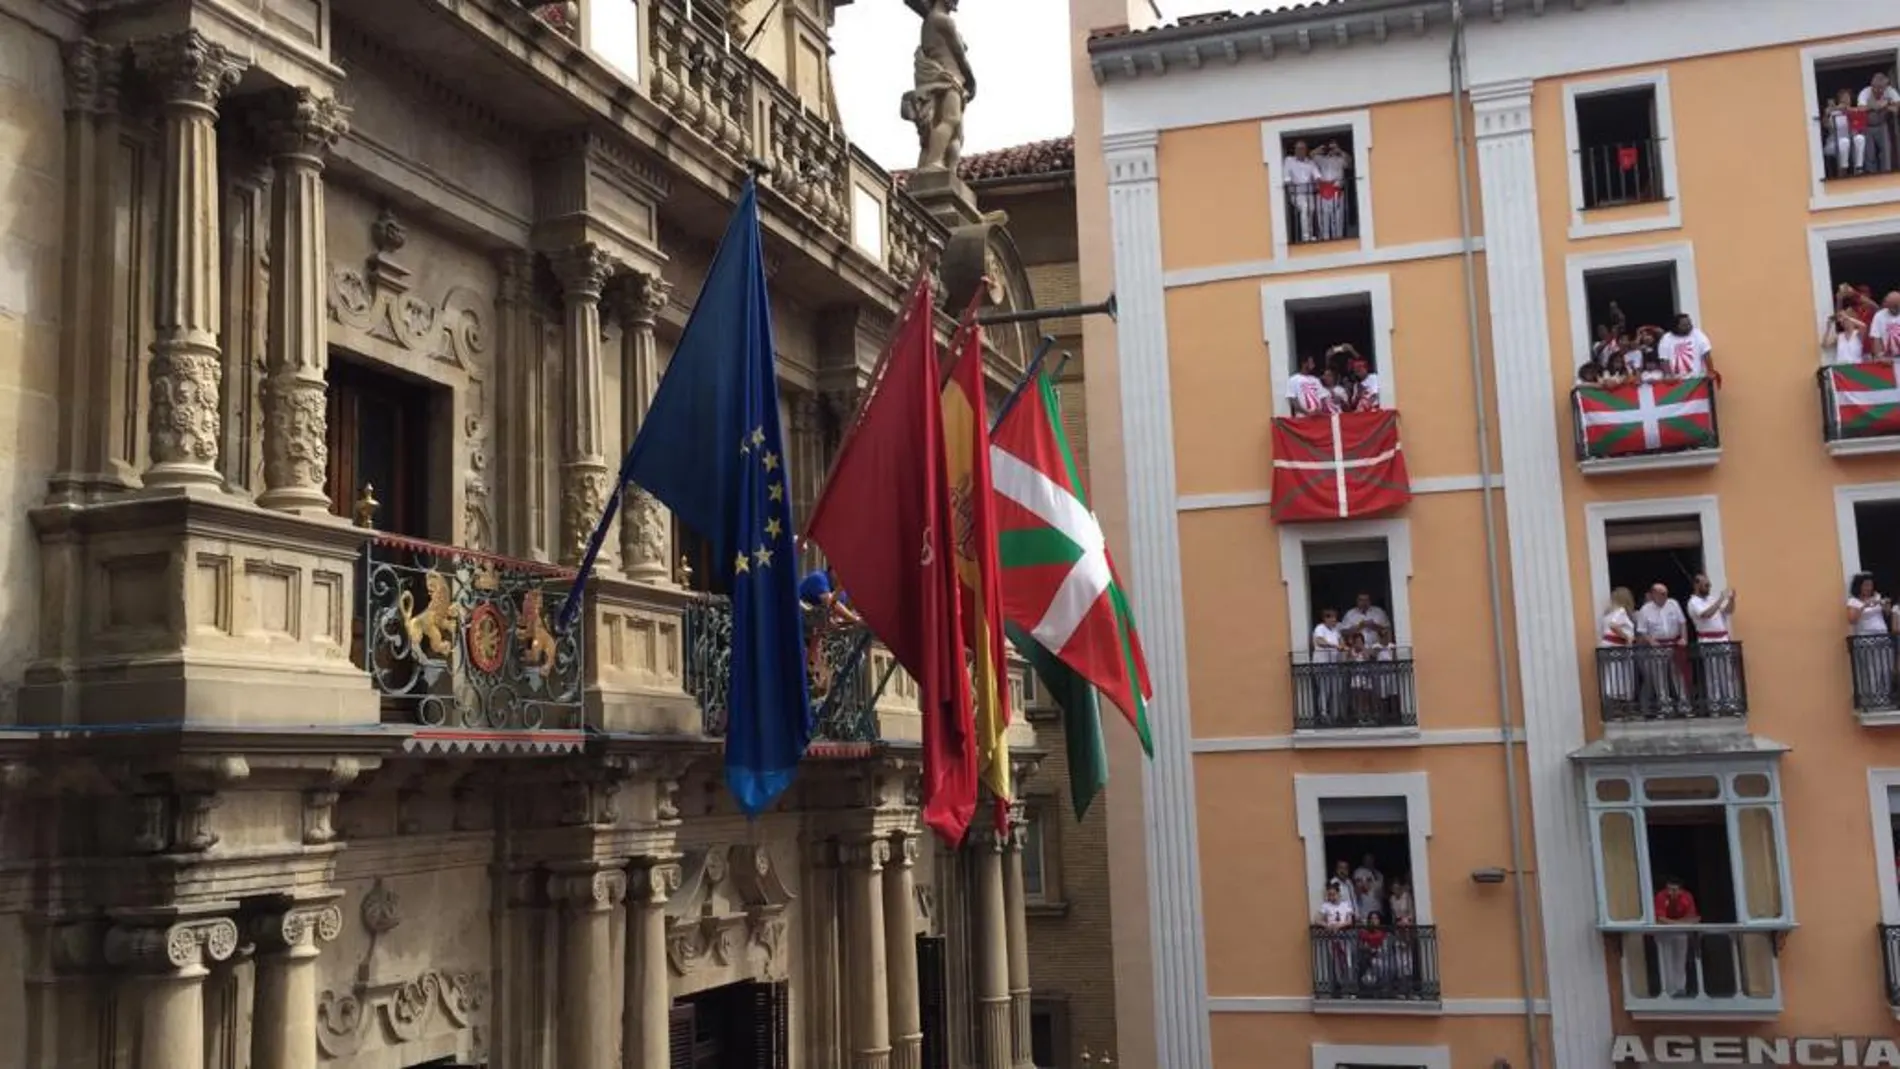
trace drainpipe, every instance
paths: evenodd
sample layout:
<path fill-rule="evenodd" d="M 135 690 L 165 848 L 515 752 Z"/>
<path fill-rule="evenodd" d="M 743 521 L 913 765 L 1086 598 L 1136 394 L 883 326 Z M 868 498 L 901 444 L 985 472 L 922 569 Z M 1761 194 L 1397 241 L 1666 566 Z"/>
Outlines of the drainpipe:
<path fill-rule="evenodd" d="M 1496 482 L 1493 470 L 1476 279 L 1476 266 L 1466 114 L 1471 99 L 1466 81 L 1465 24 L 1462 0 L 1450 0 L 1453 40 L 1449 61 L 1453 104 L 1454 143 L 1457 166 L 1463 279 L 1474 402 L 1487 573 L 1496 671 L 1497 701 L 1506 787 L 1509 853 L 1519 944 L 1519 969 L 1526 1043 L 1530 1069 L 1542 1069 L 1531 944 L 1534 936 L 1526 886 L 1519 783 L 1506 643 L 1503 631 L 1503 584 L 1496 516 Z"/>

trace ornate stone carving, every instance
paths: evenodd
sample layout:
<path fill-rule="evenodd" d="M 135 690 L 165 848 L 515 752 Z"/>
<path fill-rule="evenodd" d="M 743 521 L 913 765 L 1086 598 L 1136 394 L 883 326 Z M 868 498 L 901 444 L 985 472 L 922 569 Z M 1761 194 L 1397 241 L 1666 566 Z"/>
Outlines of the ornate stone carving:
<path fill-rule="evenodd" d="M 340 799 L 340 792 L 328 789 L 317 789 L 304 792 L 303 813 L 303 842 L 308 845 L 320 845 L 335 841 L 336 835 L 333 820 L 336 805 Z"/>
<path fill-rule="evenodd" d="M 580 461 L 568 465 L 564 468 L 562 483 L 562 525 L 565 561 L 578 562 L 584 557 L 589 539 L 603 512 L 612 488 L 612 476 L 602 461 Z"/>
<path fill-rule="evenodd" d="M 429 304 L 405 292 L 396 292 L 383 283 L 374 282 L 362 269 L 353 266 L 332 264 L 329 273 L 328 313 L 333 321 L 466 371 L 486 351 L 479 296 L 464 286 L 451 287 L 437 304 Z"/>
<path fill-rule="evenodd" d="M 215 467 L 219 452 L 222 361 L 215 347 L 202 346 L 176 337 L 155 344 L 149 365 L 150 396 L 147 417 L 153 463 Z"/>
<path fill-rule="evenodd" d="M 388 888 L 382 879 L 377 878 L 360 904 L 360 917 L 365 928 L 373 936 L 380 936 L 393 930 L 401 924 L 403 920 L 400 896 Z"/>
<path fill-rule="evenodd" d="M 637 275 L 625 289 L 626 298 L 622 303 L 622 314 L 627 322 L 635 326 L 652 327 L 669 303 L 673 285 L 657 274 Z"/>
<path fill-rule="evenodd" d="M 227 917 L 183 922 L 164 927 L 116 926 L 107 933 L 104 945 L 105 961 L 116 967 L 152 972 L 198 969 L 212 963 L 228 960 L 237 949 L 239 934 L 236 923 Z"/>
<path fill-rule="evenodd" d="M 462 544 L 468 548 L 486 552 L 494 549 L 494 528 L 487 471 L 489 462 L 487 421 L 479 414 L 471 414 L 465 419 L 464 430 L 468 458 L 464 478 L 464 527 Z"/>
<path fill-rule="evenodd" d="M 257 917 L 253 923 L 251 933 L 260 950 L 268 952 L 295 951 L 314 948 L 317 943 L 333 941 L 340 933 L 343 921 L 341 911 L 334 903 L 318 906 L 300 906 Z"/>
<path fill-rule="evenodd" d="M 108 115 L 117 111 L 123 65 L 121 51 L 116 47 L 103 44 L 90 38 L 81 38 L 64 45 L 63 54 L 68 113 L 75 114 Z"/>
<path fill-rule="evenodd" d="M 549 877 L 548 894 L 551 899 L 583 912 L 608 910 L 618 905 L 624 900 L 628 887 L 627 873 L 616 868 L 571 872 L 556 872 Z"/>
<path fill-rule="evenodd" d="M 215 110 L 222 96 L 235 86 L 248 64 L 194 28 L 173 34 L 134 43 L 134 56 L 139 69 L 151 79 L 162 100 L 168 104 Z"/>
<path fill-rule="evenodd" d="M 270 94 L 260 114 L 259 130 L 268 152 L 275 156 L 294 155 L 321 159 L 347 130 L 351 110 L 331 97 L 320 94 L 306 87 L 292 87 Z"/>
<path fill-rule="evenodd" d="M 637 561 L 663 562 L 666 556 L 669 531 L 667 514 L 664 509 L 650 493 L 636 485 L 630 485 L 624 492 L 623 522 L 628 532 L 623 541 L 628 548 L 629 567 Z"/>
<path fill-rule="evenodd" d="M 976 85 L 964 44 L 953 17 L 958 0 L 908 0 L 911 7 L 923 17 L 920 40 L 914 55 L 914 88 L 902 96 L 899 114 L 916 125 L 920 146 L 918 170 L 956 171 L 962 145 L 965 103 L 975 98 Z"/>
<path fill-rule="evenodd" d="M 372 1019 L 380 1022 L 384 1042 L 393 1045 L 413 1042 L 424 1037 L 439 1012 L 451 1030 L 480 1032 L 485 1026 L 490 987 L 487 973 L 477 969 L 461 970 L 430 970 L 392 982 L 373 984 L 359 983 L 348 989 L 324 990 L 317 999 L 317 1046 L 324 1056 L 333 1059 L 350 1057 L 360 1050 L 370 1035 Z"/>
<path fill-rule="evenodd" d="M 220 835 L 210 828 L 210 814 L 221 804 L 218 796 L 208 793 L 189 793 L 179 797 L 177 828 L 172 848 L 178 851 L 192 853 L 207 851 L 220 841 Z"/>
<path fill-rule="evenodd" d="M 880 837 L 840 843 L 840 860 L 845 866 L 853 868 L 865 868 L 873 872 L 879 872 L 891 857 L 891 846 L 888 839 Z"/>
<path fill-rule="evenodd" d="M 681 887 L 682 879 L 681 865 L 674 861 L 649 858 L 633 858 L 629 868 L 629 900 L 652 907 L 664 906 L 671 895 Z"/>
<path fill-rule="evenodd" d="M 549 255 L 549 262 L 567 297 L 598 301 L 617 267 L 616 261 L 605 249 L 595 243 L 584 243 Z"/>
<path fill-rule="evenodd" d="M 272 487 L 306 486 L 322 487 L 328 469 L 326 384 L 321 380 L 280 373 L 266 378 L 263 388 L 263 399 L 266 416 L 264 461 L 266 484 Z"/>

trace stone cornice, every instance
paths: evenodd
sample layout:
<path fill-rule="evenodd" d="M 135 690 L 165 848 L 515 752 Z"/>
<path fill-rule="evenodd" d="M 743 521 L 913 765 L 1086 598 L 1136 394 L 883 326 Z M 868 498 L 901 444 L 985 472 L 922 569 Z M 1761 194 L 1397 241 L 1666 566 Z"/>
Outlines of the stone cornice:
<path fill-rule="evenodd" d="M 1097 37 L 1088 42 L 1091 68 L 1098 82 L 1158 77 L 1175 70 L 1198 70 L 1205 65 L 1233 65 L 1245 60 L 1271 60 L 1284 53 L 1302 55 L 1325 49 L 1334 50 L 1361 44 L 1379 45 L 1396 36 L 1419 37 L 1450 21 L 1451 5 L 1445 0 L 1338 0 L 1236 17 L 1183 19 L 1180 23 L 1148 30 Z M 1488 17 L 1499 18 L 1512 11 L 1541 13 L 1546 0 L 1494 0 L 1484 7 Z"/>
<path fill-rule="evenodd" d="M 123 531 L 179 530 L 194 537 L 236 536 L 307 551 L 357 553 L 377 532 L 354 527 L 339 518 L 307 518 L 291 513 L 264 509 L 220 495 L 197 492 L 174 491 L 161 493 L 140 493 L 92 504 L 56 504 L 37 507 L 28 514 L 43 541 L 57 541 L 76 536 L 98 536 Z"/>

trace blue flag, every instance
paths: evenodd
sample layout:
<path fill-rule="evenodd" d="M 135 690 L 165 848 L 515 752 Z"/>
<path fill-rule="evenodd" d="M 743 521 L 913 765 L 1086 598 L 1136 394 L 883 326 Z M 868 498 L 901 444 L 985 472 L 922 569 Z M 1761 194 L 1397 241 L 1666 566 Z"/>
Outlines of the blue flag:
<path fill-rule="evenodd" d="M 790 490 L 786 471 L 772 328 L 754 180 L 750 178 L 706 276 L 703 287 L 621 470 L 622 485 L 638 483 L 709 544 L 713 569 L 729 583 L 732 617 L 728 727 L 725 748 L 727 783 L 743 812 L 754 816 L 768 807 L 789 785 L 811 738 L 812 728 Z M 614 511 L 611 504 L 590 545 L 575 586 L 584 582 Z"/>

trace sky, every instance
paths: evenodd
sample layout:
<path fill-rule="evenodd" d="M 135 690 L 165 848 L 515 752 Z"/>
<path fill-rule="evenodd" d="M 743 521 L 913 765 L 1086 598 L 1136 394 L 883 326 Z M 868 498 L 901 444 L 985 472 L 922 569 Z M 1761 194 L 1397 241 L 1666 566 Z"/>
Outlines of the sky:
<path fill-rule="evenodd" d="M 1071 92 L 1067 45 L 1068 0 L 962 0 L 957 18 L 977 80 L 978 96 L 966 112 L 965 155 L 1072 133 Z M 916 165 L 917 143 L 914 127 L 898 117 L 899 98 L 912 84 L 912 55 L 918 39 L 919 19 L 902 0 L 857 0 L 839 10 L 834 28 L 832 67 L 844 124 L 850 137 L 887 169 L 907 169 Z M 1257 10 L 1278 5 L 1264 0 L 1160 0 L 1159 8 L 1166 19 L 1217 10 Z"/>

